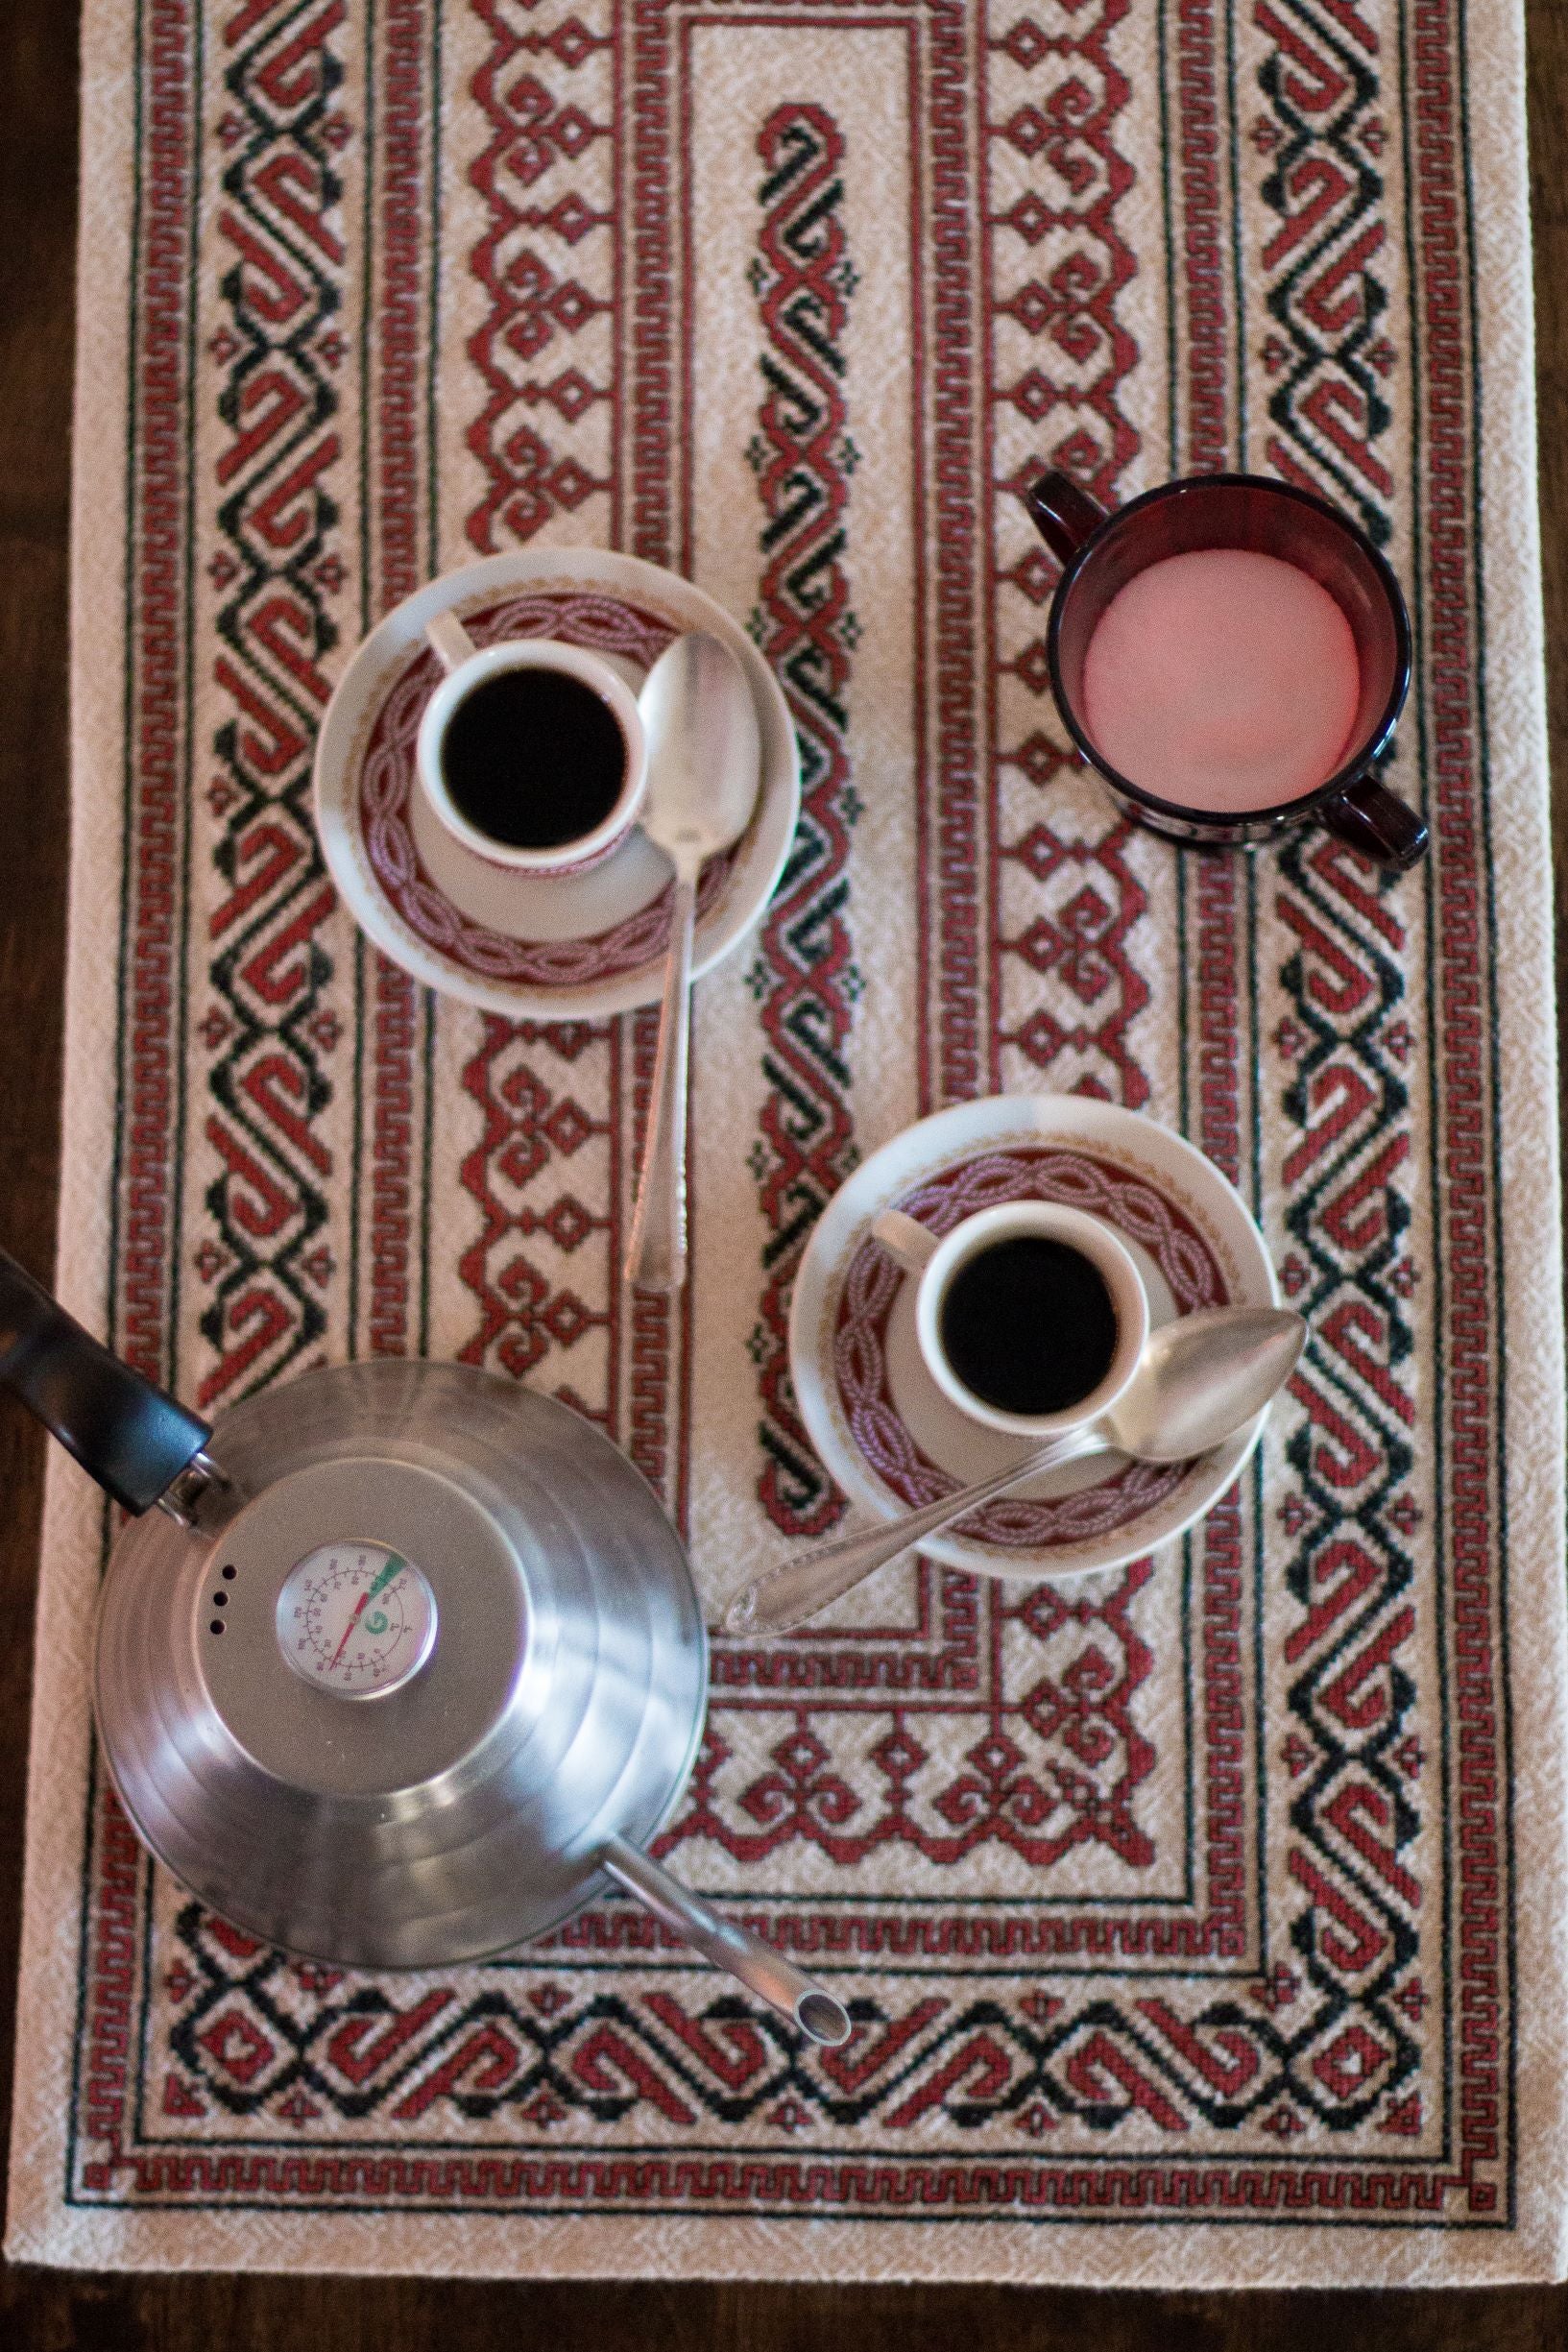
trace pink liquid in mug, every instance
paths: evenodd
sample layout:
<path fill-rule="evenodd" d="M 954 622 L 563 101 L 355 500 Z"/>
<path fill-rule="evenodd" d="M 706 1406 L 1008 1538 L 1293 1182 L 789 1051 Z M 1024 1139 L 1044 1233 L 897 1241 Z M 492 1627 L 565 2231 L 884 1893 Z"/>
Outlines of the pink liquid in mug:
<path fill-rule="evenodd" d="M 1177 554 L 1153 562 L 1118 591 L 1093 631 L 1085 655 L 1081 692 L 1082 723 L 1108 764 L 1143 789 L 1170 802 L 1224 814 L 1269 808 L 1309 794 L 1337 771 L 1348 750 L 1360 696 L 1360 665 L 1350 625 L 1335 598 L 1302 569 L 1274 555 L 1217 547 Z"/>

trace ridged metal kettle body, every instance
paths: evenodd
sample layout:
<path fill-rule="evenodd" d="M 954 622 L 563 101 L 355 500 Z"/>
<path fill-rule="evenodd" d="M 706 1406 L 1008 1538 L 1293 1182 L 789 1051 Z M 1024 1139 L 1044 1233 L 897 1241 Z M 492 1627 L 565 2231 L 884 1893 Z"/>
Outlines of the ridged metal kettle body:
<path fill-rule="evenodd" d="M 682 1544 L 651 1491 L 607 1438 L 563 1405 L 470 1368 L 379 1360 L 314 1372 L 239 1404 L 213 1428 L 210 1452 L 222 1470 L 188 1529 L 151 1512 L 120 1536 L 102 1598 L 96 1657 L 97 1714 L 112 1776 L 136 1829 L 176 1876 L 227 1919 L 293 1952 L 368 1967 L 437 1967 L 500 1951 L 551 1929 L 610 1882 L 597 1857 L 616 1837 L 641 1846 L 657 1833 L 688 1777 L 706 1704 L 707 1638 Z M 426 1653 L 403 1679 L 365 1694 L 314 1683 L 290 1656 L 301 1562 L 355 1548 L 391 1551 L 415 1569 L 424 1598 Z"/>

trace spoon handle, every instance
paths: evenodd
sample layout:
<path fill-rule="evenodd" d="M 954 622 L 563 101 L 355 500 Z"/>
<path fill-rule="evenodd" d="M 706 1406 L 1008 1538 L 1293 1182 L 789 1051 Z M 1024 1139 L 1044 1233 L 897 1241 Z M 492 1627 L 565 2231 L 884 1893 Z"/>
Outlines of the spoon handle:
<path fill-rule="evenodd" d="M 938 1532 L 988 1500 L 1038 1473 L 1104 1445 L 1092 1429 L 1082 1428 L 1062 1435 L 1014 1466 L 872 1530 L 851 1536 L 787 1559 L 746 1585 L 728 1605 L 721 1623 L 730 1634 L 774 1633 L 789 1629 L 836 1600 L 865 1577 L 927 1537 Z"/>
<path fill-rule="evenodd" d="M 687 1186 L 686 1166 L 689 1006 L 697 875 L 677 870 L 657 1050 L 641 1174 L 625 1265 L 627 1280 L 638 1288 L 672 1294 L 683 1287 L 687 1271 Z"/>

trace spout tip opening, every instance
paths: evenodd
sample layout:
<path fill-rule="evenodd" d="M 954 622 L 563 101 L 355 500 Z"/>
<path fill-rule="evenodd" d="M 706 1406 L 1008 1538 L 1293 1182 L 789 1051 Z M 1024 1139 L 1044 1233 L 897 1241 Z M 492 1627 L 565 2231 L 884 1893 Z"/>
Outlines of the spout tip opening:
<path fill-rule="evenodd" d="M 795 2018 L 802 2031 L 817 2044 L 829 2047 L 839 2047 L 851 2037 L 852 2025 L 848 2013 L 837 2000 L 820 1989 L 813 1989 L 802 1994 L 795 2005 Z"/>

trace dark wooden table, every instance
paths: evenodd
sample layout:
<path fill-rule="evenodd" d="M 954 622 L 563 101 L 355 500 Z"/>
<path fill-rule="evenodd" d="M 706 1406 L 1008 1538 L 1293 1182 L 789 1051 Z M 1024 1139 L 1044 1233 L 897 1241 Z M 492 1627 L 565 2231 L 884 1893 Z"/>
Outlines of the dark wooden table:
<path fill-rule="evenodd" d="M 1092 2333 L 1097 2352 L 1218 2346 L 1316 2352 L 1327 2333 L 1357 2348 L 1525 2352 L 1568 2341 L 1568 2290 L 1203 2295 L 1130 2291 L 446 2283 L 279 2277 L 91 2275 L 0 2268 L 0 2344 L 10 2352 L 404 2352 L 428 2344 L 486 2352 L 543 2341 L 559 2352 L 620 2341 L 674 2348 L 880 2352 L 1076 2347 Z M 76 172 L 76 26 L 68 0 L 11 0 L 0 12 L 0 85 L 11 92 L 0 151 L 0 1226 L 8 1246 L 44 1277 L 53 1264 L 62 1013 L 67 825 L 67 581 Z M 1542 497 L 1554 769 L 1559 992 L 1568 988 L 1568 0 L 1528 0 Z M 34 1582 L 42 1488 L 43 1438 L 18 1411 L 0 1410 L 0 1594 L 8 1629 L 0 1674 L 0 2149 L 9 2120 Z"/>

